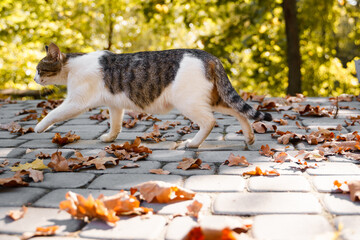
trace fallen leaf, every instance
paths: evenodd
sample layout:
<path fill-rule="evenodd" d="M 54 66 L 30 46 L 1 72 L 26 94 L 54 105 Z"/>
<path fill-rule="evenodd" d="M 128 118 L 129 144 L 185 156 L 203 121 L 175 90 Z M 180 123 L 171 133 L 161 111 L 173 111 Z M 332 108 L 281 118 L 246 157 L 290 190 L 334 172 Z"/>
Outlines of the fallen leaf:
<path fill-rule="evenodd" d="M 322 109 L 320 106 L 317 106 L 315 107 L 308 104 L 306 106 L 300 105 L 299 106 L 296 110 L 301 116 L 307 116 L 324 117 L 330 117 L 331 113 L 323 107 Z"/>
<path fill-rule="evenodd" d="M 297 115 L 293 115 L 285 114 L 283 115 L 284 119 L 286 117 L 292 120 L 295 120 L 297 117 Z"/>
<path fill-rule="evenodd" d="M 203 166 L 202 165 L 202 160 L 198 158 L 199 159 L 187 158 L 183 158 L 181 162 L 178 164 L 177 169 L 181 169 L 185 170 L 192 169 L 207 169 L 207 170 L 211 169 L 209 165 L 207 164 Z"/>
<path fill-rule="evenodd" d="M 83 162 L 82 163 L 83 166 L 89 166 L 94 165 L 96 169 L 101 170 L 102 170 L 106 169 L 105 164 L 109 162 L 112 162 L 113 165 L 117 165 L 118 163 L 118 158 L 110 157 L 105 157 L 106 153 L 107 152 L 103 151 L 99 153 L 98 154 L 96 157 Z"/>
<path fill-rule="evenodd" d="M 285 161 L 289 160 L 288 158 L 288 154 L 285 152 L 281 152 L 277 153 L 274 157 L 274 162 L 280 163 L 284 163 Z"/>
<path fill-rule="evenodd" d="M 49 168 L 45 165 L 44 166 L 43 160 L 39 159 L 37 159 L 30 163 L 28 162 L 24 164 L 19 164 L 18 166 L 14 167 L 10 167 L 11 171 L 17 171 L 26 170 L 30 169 L 41 170 Z"/>
<path fill-rule="evenodd" d="M 9 187 L 26 186 L 28 186 L 28 183 L 24 181 L 23 180 L 21 176 L 22 176 L 20 172 L 21 171 L 17 171 L 12 177 L 4 178 L 0 178 L 0 186 Z"/>
<path fill-rule="evenodd" d="M 350 199 L 353 201 L 360 201 L 360 180 L 355 180 L 348 182 L 348 185 L 350 193 Z"/>
<path fill-rule="evenodd" d="M 41 114 L 40 115 L 37 119 L 38 123 L 39 122 L 46 116 L 47 116 L 48 112 L 48 110 L 44 109 L 43 109 Z"/>
<path fill-rule="evenodd" d="M 271 150 L 268 144 L 264 145 L 266 146 L 262 145 L 261 147 L 261 151 L 259 151 L 260 154 L 266 156 L 270 157 L 274 155 L 275 152 L 271 151 Z"/>
<path fill-rule="evenodd" d="M 187 206 L 187 211 L 186 215 L 195 217 L 197 218 L 200 211 L 203 205 L 202 203 L 196 200 L 194 200 L 191 204 Z"/>
<path fill-rule="evenodd" d="M 305 126 L 301 126 L 299 122 L 297 120 L 295 123 L 298 128 L 301 129 L 308 130 L 309 128 Z"/>
<path fill-rule="evenodd" d="M 288 121 L 283 119 L 274 119 L 273 122 L 279 123 L 281 125 L 288 125 Z"/>
<path fill-rule="evenodd" d="M 121 169 L 132 168 L 137 168 L 140 166 L 137 164 L 133 163 L 130 163 L 126 164 L 122 166 L 121 165 Z"/>
<path fill-rule="evenodd" d="M 129 128 L 130 129 L 135 127 L 138 121 L 138 119 L 128 119 L 127 121 L 123 121 L 122 126 L 126 128 Z"/>
<path fill-rule="evenodd" d="M 168 130 L 170 126 L 171 127 L 174 127 L 181 124 L 181 123 L 177 121 L 175 122 L 167 121 L 165 122 L 161 125 L 159 125 L 159 129 L 162 130 Z"/>
<path fill-rule="evenodd" d="M 34 182 L 42 182 L 44 178 L 43 173 L 43 171 L 35 170 L 31 168 L 27 170 L 22 170 L 21 173 L 26 174 L 28 174 L 30 178 L 32 178 Z"/>
<path fill-rule="evenodd" d="M 37 118 L 37 113 L 34 113 L 30 114 L 25 117 L 20 119 L 20 121 L 24 122 L 23 121 L 37 120 L 38 116 Z"/>
<path fill-rule="evenodd" d="M 110 118 L 110 114 L 108 109 L 100 109 L 100 112 L 97 114 L 91 115 L 89 118 L 92 120 L 99 120 L 97 121 L 101 122 L 105 120 Z"/>
<path fill-rule="evenodd" d="M 36 110 L 34 109 L 22 109 L 22 110 L 15 114 L 16 116 L 32 113 L 36 113 Z"/>
<path fill-rule="evenodd" d="M 62 104 L 64 100 L 63 99 L 57 100 L 52 100 L 48 99 L 50 100 L 39 102 L 41 103 L 38 103 L 36 107 L 38 108 L 42 108 L 55 109 L 57 107 L 61 104 Z"/>
<path fill-rule="evenodd" d="M 48 162 L 48 167 L 49 167 L 54 170 L 58 172 L 64 172 L 71 171 L 70 166 L 69 168 L 69 163 L 66 158 L 62 156 L 62 152 L 56 152 L 51 155 L 51 160 L 49 164 Z"/>
<path fill-rule="evenodd" d="M 306 98 L 303 94 L 297 93 L 296 96 L 286 96 L 285 99 L 290 103 L 298 103 L 302 102 L 306 100 Z"/>
<path fill-rule="evenodd" d="M 193 131 L 190 126 L 184 126 L 184 127 L 178 130 L 177 129 L 177 133 L 180 133 L 178 134 L 183 135 L 191 133 Z"/>
<path fill-rule="evenodd" d="M 20 133 L 21 135 L 29 133 L 34 132 L 34 129 L 32 127 L 26 128 L 21 127 L 20 123 L 12 122 L 9 124 L 0 124 L 0 129 L 10 131 L 8 132 L 15 133 Z"/>
<path fill-rule="evenodd" d="M 229 167 L 232 166 L 249 166 L 250 164 L 244 156 L 242 156 L 240 157 L 239 155 L 235 157 L 236 156 L 232 153 L 231 152 L 227 160 L 226 159 L 224 163 L 226 166 L 226 163 Z"/>
<path fill-rule="evenodd" d="M 277 104 L 273 101 L 269 100 L 271 101 L 265 101 L 257 107 L 257 110 L 276 110 L 276 108 Z"/>
<path fill-rule="evenodd" d="M 252 126 L 255 132 L 258 133 L 264 133 L 269 132 L 276 131 L 277 127 L 276 125 L 268 124 L 270 123 L 259 122 L 255 122 L 251 124 L 253 125 Z"/>
<path fill-rule="evenodd" d="M 171 173 L 169 171 L 161 169 L 150 169 L 149 172 L 155 174 L 165 175 L 169 175 Z"/>
<path fill-rule="evenodd" d="M 46 154 L 46 153 L 41 152 L 37 154 L 36 153 L 35 157 L 40 159 L 49 158 L 51 157 L 50 154 Z"/>
<path fill-rule="evenodd" d="M 330 97 L 329 100 L 331 101 L 346 102 L 351 102 L 354 96 L 355 95 L 344 94 L 342 94 L 337 97 Z"/>
<path fill-rule="evenodd" d="M 167 140 L 165 138 L 161 138 L 162 136 L 162 135 L 159 130 L 160 129 L 158 125 L 154 124 L 153 127 L 153 131 L 149 133 L 145 133 L 140 137 L 142 140 L 146 140 L 148 139 L 153 140 L 158 143 L 158 142 Z"/>
<path fill-rule="evenodd" d="M 335 180 L 333 183 L 335 187 L 336 185 L 337 189 L 345 193 L 349 192 L 348 182 L 346 181 L 340 182 L 342 181 Z"/>
<path fill-rule="evenodd" d="M 131 188 L 131 192 L 132 196 L 136 191 L 139 191 L 141 196 L 148 202 L 168 203 L 173 201 L 182 200 L 189 200 L 194 198 L 195 193 L 191 191 L 178 186 L 173 184 L 160 181 L 150 181 L 143 183 L 139 184 Z"/>
<path fill-rule="evenodd" d="M 56 232 L 59 228 L 59 226 L 55 225 L 51 226 L 43 227 L 37 227 L 35 233 L 30 233 L 26 232 L 19 238 L 23 240 L 24 240 L 37 236 L 50 236 L 55 235 Z"/>
<path fill-rule="evenodd" d="M 309 162 L 305 161 L 298 160 L 298 161 L 294 163 L 299 164 L 296 166 L 291 166 L 292 169 L 299 170 L 302 172 L 304 172 L 306 169 L 311 168 L 313 169 L 318 167 L 319 166 L 315 163 L 316 164 L 309 164 L 307 163 Z"/>
<path fill-rule="evenodd" d="M 80 139 L 80 136 L 73 134 L 69 131 L 70 132 L 66 133 L 64 137 L 61 137 L 60 133 L 55 133 L 55 135 L 52 140 L 52 143 L 55 143 L 61 146 L 65 145 L 69 143 L 71 143 Z"/>
<path fill-rule="evenodd" d="M 259 176 L 272 176 L 277 175 L 275 176 L 280 176 L 280 175 L 275 169 L 273 170 L 267 171 L 269 170 L 263 171 L 262 171 L 260 167 L 256 166 L 255 170 L 251 171 L 244 172 L 243 175 L 244 176 L 248 175 Z"/>
<path fill-rule="evenodd" d="M 245 227 L 245 226 L 234 229 L 231 229 L 228 227 L 221 229 L 202 228 L 201 226 L 197 226 L 192 228 L 184 239 L 187 240 L 233 240 L 240 239 L 239 234 L 235 231 L 239 231 L 239 233 L 243 232 L 247 232 L 249 228 Z"/>
<path fill-rule="evenodd" d="M 18 220 L 22 218 L 23 218 L 26 213 L 28 209 L 26 206 L 21 206 L 23 207 L 19 210 L 10 210 L 7 214 L 7 216 L 11 218 L 14 221 Z"/>
<path fill-rule="evenodd" d="M 3 168 L 9 165 L 9 160 L 8 159 L 4 159 L 0 164 L 0 167 Z"/>
<path fill-rule="evenodd" d="M 146 158 L 152 151 L 148 148 L 140 145 L 141 141 L 141 140 L 138 136 L 131 145 L 129 142 L 125 142 L 124 144 L 120 145 L 116 145 L 112 144 L 109 146 L 105 147 L 105 151 L 110 154 L 114 154 L 115 156 L 121 160 L 130 160 L 135 161 Z"/>

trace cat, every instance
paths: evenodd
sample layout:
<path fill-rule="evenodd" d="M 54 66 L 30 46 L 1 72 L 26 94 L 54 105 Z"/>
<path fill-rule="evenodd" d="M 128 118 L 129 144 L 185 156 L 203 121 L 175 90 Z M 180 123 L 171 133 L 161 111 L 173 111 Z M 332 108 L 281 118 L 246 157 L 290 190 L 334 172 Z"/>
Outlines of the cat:
<path fill-rule="evenodd" d="M 56 44 L 52 43 L 45 47 L 47 55 L 38 63 L 34 80 L 40 85 L 67 85 L 67 97 L 61 105 L 49 113 L 35 128 L 35 132 L 40 133 L 44 131 L 56 122 L 64 121 L 74 117 L 92 108 L 100 106 L 108 106 L 110 114 L 110 131 L 99 138 L 104 142 L 111 142 L 116 139 L 122 128 L 122 121 L 125 109 L 154 114 L 163 114 L 174 108 L 178 109 L 183 115 L 199 125 L 200 129 L 193 139 L 186 141 L 186 147 L 197 148 L 207 137 L 215 125 L 216 121 L 213 115 L 213 111 L 234 116 L 240 122 L 246 141 L 250 146 L 255 141 L 254 132 L 248 119 L 272 121 L 271 114 L 257 111 L 249 105 L 240 97 L 232 86 L 219 59 L 205 51 L 192 49 L 179 49 L 159 51 L 149 51 L 133 53 L 117 54 L 107 51 L 99 51 L 88 53 L 62 53 Z"/>

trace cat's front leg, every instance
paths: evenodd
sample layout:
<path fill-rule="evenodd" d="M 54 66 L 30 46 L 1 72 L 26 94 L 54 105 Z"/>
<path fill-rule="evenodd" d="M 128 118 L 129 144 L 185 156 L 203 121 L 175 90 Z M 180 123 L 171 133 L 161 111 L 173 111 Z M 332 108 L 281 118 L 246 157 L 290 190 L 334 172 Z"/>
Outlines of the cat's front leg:
<path fill-rule="evenodd" d="M 108 133 L 104 134 L 100 137 L 100 140 L 104 142 L 110 142 L 114 141 L 117 137 L 122 128 L 122 124 L 124 112 L 124 109 L 119 109 L 114 107 L 110 107 L 109 109 L 110 113 L 110 130 Z"/>
<path fill-rule="evenodd" d="M 55 123 L 57 122 L 64 121 L 68 119 L 72 118 L 80 114 L 85 111 L 85 108 L 83 108 L 77 104 L 70 102 L 66 102 L 66 101 L 60 105 L 60 106 L 53 110 L 42 120 L 36 126 L 34 130 L 37 134 L 43 132 Z"/>

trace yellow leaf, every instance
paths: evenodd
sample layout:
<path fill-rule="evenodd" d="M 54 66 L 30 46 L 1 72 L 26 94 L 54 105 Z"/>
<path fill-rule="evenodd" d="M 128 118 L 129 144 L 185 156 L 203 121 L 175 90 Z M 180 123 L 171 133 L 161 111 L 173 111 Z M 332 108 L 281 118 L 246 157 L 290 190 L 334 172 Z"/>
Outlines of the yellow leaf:
<path fill-rule="evenodd" d="M 43 160 L 37 158 L 36 160 L 35 160 L 31 163 L 19 164 L 18 166 L 14 167 L 10 167 L 11 171 L 15 171 L 28 170 L 30 168 L 38 170 L 46 169 L 48 168 L 45 164 L 44 166 Z"/>

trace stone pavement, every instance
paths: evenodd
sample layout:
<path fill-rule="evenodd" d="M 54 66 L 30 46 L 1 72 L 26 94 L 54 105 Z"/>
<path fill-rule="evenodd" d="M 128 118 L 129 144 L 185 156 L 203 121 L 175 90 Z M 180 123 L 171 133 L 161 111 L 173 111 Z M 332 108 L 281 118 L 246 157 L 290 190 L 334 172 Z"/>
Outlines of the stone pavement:
<path fill-rule="evenodd" d="M 182 239 L 192 227 L 198 224 L 195 218 L 184 216 L 172 218 L 173 214 L 186 213 L 186 207 L 192 200 L 170 204 L 142 203 L 142 206 L 154 208 L 157 213 L 145 219 L 140 216 L 124 217 L 112 228 L 98 220 L 87 223 L 71 218 L 68 213 L 58 211 L 58 203 L 65 199 L 65 193 L 70 190 L 88 197 L 90 193 L 96 197 L 100 194 L 113 195 L 121 189 L 129 190 L 133 185 L 150 180 L 158 180 L 174 183 L 197 192 L 196 199 L 204 204 L 200 221 L 203 228 L 222 228 L 226 226 L 235 226 L 242 219 L 253 220 L 253 228 L 247 233 L 242 234 L 242 239 L 337 239 L 360 239 L 360 203 L 350 201 L 349 196 L 338 192 L 333 185 L 334 180 L 360 179 L 359 161 L 353 161 L 340 156 L 331 156 L 328 160 L 317 163 L 320 167 L 302 172 L 291 168 L 292 163 L 274 163 L 271 158 L 259 154 L 260 147 L 267 144 L 278 151 L 293 153 L 301 149 L 311 150 L 315 147 L 304 143 L 281 145 L 268 133 L 255 135 L 257 139 L 254 145 L 247 146 L 242 135 L 234 133 L 240 129 L 240 124 L 232 117 L 215 113 L 219 127 L 215 128 L 199 149 L 184 149 L 179 146 L 182 141 L 190 138 L 195 134 L 179 135 L 176 130 L 191 123 L 175 110 L 167 114 L 155 116 L 163 120 L 180 121 L 181 125 L 163 132 L 168 141 L 157 143 L 141 142 L 154 151 L 146 160 L 138 161 L 140 168 L 124 169 L 120 168 L 123 162 L 117 166 L 103 170 L 88 169 L 77 172 L 53 173 L 46 169 L 43 182 L 36 183 L 32 182 L 28 187 L 8 188 L 0 188 L 0 239 L 16 239 L 24 232 L 34 232 L 36 227 L 52 225 L 61 226 L 55 239 Z M 43 134 L 30 133 L 21 136 L 0 130 L 0 162 L 4 159 L 8 159 L 11 165 L 16 162 L 24 163 L 33 161 L 38 152 L 54 153 L 59 147 L 50 141 L 56 132 L 65 133 L 71 130 L 82 137 L 80 141 L 60 147 L 65 157 L 73 156 L 74 150 L 80 150 L 84 156 L 94 155 L 108 145 L 99 141 L 99 136 L 108 130 L 107 121 L 90 120 L 89 116 L 99 112 L 97 108 L 74 119 L 59 123 Z M 339 123 L 344 127 L 342 133 L 360 131 L 359 125 L 347 127 L 344 121 L 346 117 L 360 115 L 360 102 L 340 103 L 340 105 L 353 107 L 357 110 L 340 109 L 338 118 L 298 117 L 297 121 L 311 129 L 319 127 L 336 127 Z M 23 109 L 34 109 L 39 101 L 20 101 L 15 104 L 4 104 L 0 109 L 0 124 L 6 124 L 24 117 L 14 115 Z M 120 144 L 152 131 L 153 121 L 140 121 L 135 128 L 122 130 L 115 144 Z M 211 166 L 211 170 L 183 170 L 175 168 L 183 157 L 199 158 Z M 277 169 L 281 175 L 277 177 L 253 176 L 247 179 L 241 174 L 254 168 L 259 165 L 262 169 Z M 246 167 L 222 165 L 231 153 L 246 157 L 252 165 Z M 14 222 L 5 217 L 8 210 L 17 209 L 23 205 L 30 206 L 24 218 Z M 307 98 L 306 102 L 300 103 L 330 107 L 331 102 L 326 98 Z M 289 125 L 279 126 L 279 130 L 288 130 L 303 134 L 306 131 L 296 128 L 295 121 L 289 120 Z M 170 176 L 149 174 L 149 169 L 162 168 L 171 172 Z M 285 113 L 294 114 L 294 111 L 272 112 L 273 118 L 282 118 Z M 24 126 L 35 126 L 36 121 L 20 122 Z M 12 174 L 8 167 L 0 177 L 8 177 Z M 37 108 L 39 114 L 43 109 Z"/>

